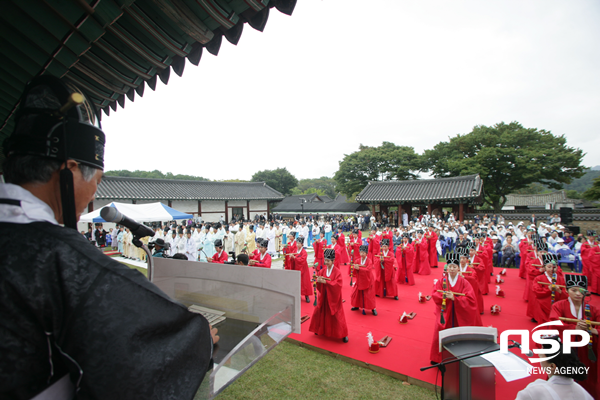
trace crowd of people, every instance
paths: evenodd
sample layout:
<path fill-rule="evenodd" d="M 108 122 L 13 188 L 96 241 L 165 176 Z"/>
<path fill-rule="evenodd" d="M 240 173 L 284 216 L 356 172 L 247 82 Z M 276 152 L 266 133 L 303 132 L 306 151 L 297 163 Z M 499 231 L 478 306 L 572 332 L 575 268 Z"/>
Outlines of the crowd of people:
<path fill-rule="evenodd" d="M 482 326 L 481 315 L 485 312 L 484 297 L 493 291 L 494 282 L 501 275 L 494 275 L 494 267 L 519 266 L 519 274 L 524 280 L 523 300 L 527 303 L 523 310 L 532 322 L 544 323 L 560 317 L 577 319 L 573 329 L 585 329 L 595 336 L 594 349 L 597 353 L 597 330 L 589 327 L 583 316 L 587 310 L 590 321 L 600 321 L 598 310 L 582 299 L 581 293 L 600 293 L 600 249 L 595 232 L 574 236 L 554 218 L 540 224 L 533 215 L 529 222 L 505 223 L 501 216 L 460 222 L 450 213 L 444 217 L 425 214 L 398 227 L 373 223 L 361 216 L 299 216 L 287 221 L 275 216 L 260 217 L 252 221 L 238 221 L 227 224 L 186 221 L 182 224 L 172 223 L 154 227 L 155 235 L 150 240 L 158 257 L 168 256 L 195 261 L 221 263 L 228 262 L 257 267 L 270 268 L 274 257 L 284 257 L 284 268 L 301 272 L 301 295 L 307 303 L 313 298 L 316 305 L 309 329 L 318 335 L 349 341 L 341 295 L 341 286 L 347 278 L 354 282 L 349 310 L 377 316 L 377 302 L 385 298 L 398 300 L 401 285 L 415 285 L 414 275 L 430 275 L 438 265 L 439 256 L 444 255 L 447 263 L 431 294 L 425 296 L 436 304 L 436 319 L 430 357 L 433 363 L 442 359 L 437 344 L 439 331 L 458 326 Z M 583 275 L 565 274 L 560 265 L 560 256 L 556 253 L 562 249 L 579 251 L 583 264 Z M 131 245 L 131 233 L 119 227 L 106 235 L 115 237 L 117 249 L 130 258 L 141 257 Z M 589 380 L 582 386 L 591 393 L 597 393 L 596 384 Z M 311 248 L 314 252 L 314 263 L 309 265 L 307 252 Z M 582 363 L 595 367 L 591 361 L 582 356 Z M 90 237 L 102 237 L 99 228 Z"/>

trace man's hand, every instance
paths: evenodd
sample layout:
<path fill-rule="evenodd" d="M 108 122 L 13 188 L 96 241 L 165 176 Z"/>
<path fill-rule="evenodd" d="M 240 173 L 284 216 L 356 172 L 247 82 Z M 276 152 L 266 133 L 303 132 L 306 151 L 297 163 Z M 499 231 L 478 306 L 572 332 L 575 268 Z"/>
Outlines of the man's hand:
<path fill-rule="evenodd" d="M 583 321 L 579 321 L 576 326 L 576 329 L 585 330 L 587 331 L 588 329 L 588 325 Z"/>
<path fill-rule="evenodd" d="M 212 325 L 209 324 L 210 331 L 213 343 L 213 345 L 218 343 L 218 342 L 220 338 L 217 334 L 218 333 L 218 329 L 217 328 L 213 328 Z"/>

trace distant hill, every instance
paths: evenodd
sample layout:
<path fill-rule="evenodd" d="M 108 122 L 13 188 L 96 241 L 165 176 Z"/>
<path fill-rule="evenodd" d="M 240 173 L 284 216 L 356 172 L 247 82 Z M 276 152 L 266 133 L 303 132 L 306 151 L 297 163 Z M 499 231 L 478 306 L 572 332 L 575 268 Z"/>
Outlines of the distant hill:
<path fill-rule="evenodd" d="M 562 186 L 566 190 L 575 190 L 581 193 L 585 192 L 587 189 L 591 188 L 593 184 L 593 180 L 599 176 L 600 176 L 600 166 L 595 166 L 584 175 L 580 178 L 573 180 L 571 184 L 566 184 Z"/>
<path fill-rule="evenodd" d="M 179 174 L 175 175 L 169 171 L 165 174 L 158 170 L 150 171 L 145 171 L 137 170 L 133 171 L 125 170 L 113 170 L 104 172 L 104 175 L 109 176 L 141 178 L 166 179 L 184 180 L 188 180 L 209 181 L 209 179 L 197 176 Z"/>

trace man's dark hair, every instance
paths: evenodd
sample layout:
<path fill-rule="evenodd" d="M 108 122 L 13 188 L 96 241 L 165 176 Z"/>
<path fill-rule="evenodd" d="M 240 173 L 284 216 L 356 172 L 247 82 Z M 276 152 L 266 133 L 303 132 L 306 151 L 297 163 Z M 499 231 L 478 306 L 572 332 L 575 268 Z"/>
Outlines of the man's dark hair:
<path fill-rule="evenodd" d="M 555 364 L 559 370 L 567 371 L 571 371 L 571 373 L 564 373 L 556 374 L 571 378 L 575 380 L 580 381 L 587 379 L 587 374 L 585 371 L 585 366 L 579 359 L 576 353 L 567 354 L 563 352 L 563 347 L 561 342 L 559 341 L 560 347 L 557 353 L 547 354 L 547 356 L 555 356 L 547 362 Z M 550 349 L 551 345 L 545 343 L 542 347 L 546 350 Z M 577 370 L 582 372 L 578 373 L 575 373 Z"/>
<path fill-rule="evenodd" d="M 242 264 L 244 265 L 248 265 L 249 263 L 249 256 L 246 254 L 240 254 L 238 255 L 237 256 L 237 262 Z"/>

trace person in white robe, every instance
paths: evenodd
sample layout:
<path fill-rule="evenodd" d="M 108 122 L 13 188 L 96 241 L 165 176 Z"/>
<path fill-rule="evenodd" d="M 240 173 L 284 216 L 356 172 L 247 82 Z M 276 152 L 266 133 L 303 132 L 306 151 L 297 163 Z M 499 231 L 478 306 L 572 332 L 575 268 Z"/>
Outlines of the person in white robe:
<path fill-rule="evenodd" d="M 185 254 L 189 261 L 197 261 L 198 259 L 197 249 L 195 240 L 192 238 L 192 234 L 191 231 L 188 231 L 187 236 L 187 238 L 185 242 Z"/>
<path fill-rule="evenodd" d="M 203 250 L 201 254 L 200 260 L 208 263 L 207 258 L 211 258 L 216 252 L 214 245 L 214 241 L 215 233 L 213 233 L 213 227 L 207 229 L 207 231 L 203 245 Z"/>
<path fill-rule="evenodd" d="M 267 251 L 272 257 L 276 255 L 276 248 L 275 244 L 276 231 L 272 223 L 270 227 L 267 231 L 266 229 L 266 234 L 268 242 Z"/>
<path fill-rule="evenodd" d="M 186 250 L 185 249 L 186 245 L 186 241 L 187 241 L 183 233 L 183 231 L 179 231 L 178 235 L 177 236 L 176 249 L 176 253 L 180 253 L 185 254 Z"/>
<path fill-rule="evenodd" d="M 245 236 L 244 232 L 243 225 L 240 225 L 238 230 L 234 238 L 234 250 L 236 255 L 241 254 L 245 246 Z"/>

